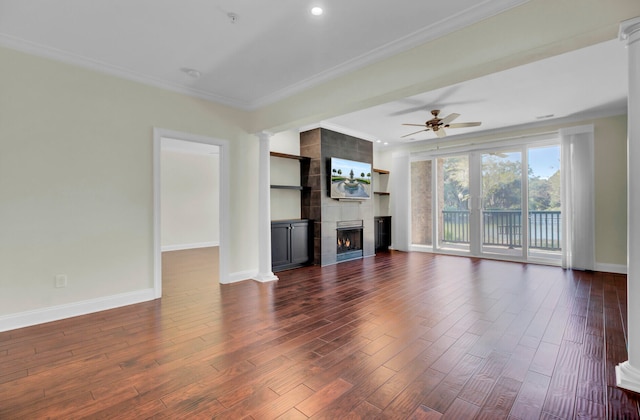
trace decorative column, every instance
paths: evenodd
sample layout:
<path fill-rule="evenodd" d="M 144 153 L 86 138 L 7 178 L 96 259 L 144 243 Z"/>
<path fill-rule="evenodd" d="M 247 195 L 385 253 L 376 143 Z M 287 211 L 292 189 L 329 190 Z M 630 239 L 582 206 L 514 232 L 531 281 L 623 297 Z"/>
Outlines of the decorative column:
<path fill-rule="evenodd" d="M 616 374 L 617 386 L 635 392 L 640 392 L 640 165 L 636 165 L 640 157 L 640 103 L 640 17 L 621 22 L 619 36 L 620 40 L 626 43 L 628 51 L 628 112 L 628 176 L 627 181 L 628 215 L 627 230 L 628 240 L 627 245 L 628 331 L 628 360 L 616 366 Z"/>
<path fill-rule="evenodd" d="M 270 140 L 271 134 L 266 132 L 261 132 L 257 134 L 260 143 L 259 148 L 259 160 L 258 199 L 259 197 L 258 210 L 259 214 L 258 219 L 259 272 L 252 278 L 257 281 L 264 282 L 279 280 L 272 271 L 271 250 L 271 227 L 270 204 Z"/>

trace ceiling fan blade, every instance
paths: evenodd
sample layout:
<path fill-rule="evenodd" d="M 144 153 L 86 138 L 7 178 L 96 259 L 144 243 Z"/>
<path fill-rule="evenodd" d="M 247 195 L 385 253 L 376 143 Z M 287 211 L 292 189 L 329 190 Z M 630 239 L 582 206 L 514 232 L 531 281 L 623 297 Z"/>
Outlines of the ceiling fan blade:
<path fill-rule="evenodd" d="M 401 138 L 407 137 L 413 135 L 417 134 L 424 131 L 429 131 L 429 128 L 428 128 L 415 132 L 405 135 L 401 136 Z"/>
<path fill-rule="evenodd" d="M 451 113 L 453 114 L 450 114 L 446 117 L 441 120 L 440 122 L 445 125 L 449 123 L 454 120 L 460 116 L 460 114 L 455 113 Z"/>
<path fill-rule="evenodd" d="M 446 133 L 443 128 L 441 128 L 436 131 L 435 132 L 436 135 L 441 138 L 446 136 Z"/>
<path fill-rule="evenodd" d="M 465 123 L 458 123 L 448 124 L 447 127 L 450 128 L 459 128 L 472 127 L 481 125 L 481 122 L 467 122 Z"/>
<path fill-rule="evenodd" d="M 425 127 L 425 124 L 411 124 L 405 123 L 401 125 L 410 126 L 418 126 Z"/>

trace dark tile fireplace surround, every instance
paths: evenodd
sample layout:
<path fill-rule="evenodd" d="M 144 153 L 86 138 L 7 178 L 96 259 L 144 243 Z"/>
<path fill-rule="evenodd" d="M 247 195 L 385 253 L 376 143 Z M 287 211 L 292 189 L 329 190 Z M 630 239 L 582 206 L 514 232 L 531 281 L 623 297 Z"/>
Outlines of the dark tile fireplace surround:
<path fill-rule="evenodd" d="M 371 256 L 375 254 L 374 222 L 374 210 L 373 199 L 350 201 L 340 201 L 330 198 L 327 193 L 328 189 L 329 171 L 327 164 L 328 160 L 333 157 L 371 163 L 373 162 L 373 144 L 369 141 L 322 128 L 319 128 L 300 133 L 300 154 L 311 158 L 308 173 L 303 175 L 302 184 L 309 186 L 309 192 L 302 197 L 302 218 L 313 220 L 314 224 L 313 263 L 320 265 L 329 265 L 356 258 Z M 340 235 L 349 224 L 355 232 L 349 234 L 349 247 L 345 246 L 345 238 L 342 238 L 342 247 L 339 243 Z M 362 249 L 352 249 L 357 245 Z"/>

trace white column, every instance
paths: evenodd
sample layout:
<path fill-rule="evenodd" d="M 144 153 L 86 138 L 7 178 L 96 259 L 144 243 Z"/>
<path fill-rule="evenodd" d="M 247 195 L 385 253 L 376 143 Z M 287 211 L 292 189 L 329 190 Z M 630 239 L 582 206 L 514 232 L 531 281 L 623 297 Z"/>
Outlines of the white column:
<path fill-rule="evenodd" d="M 628 241 L 627 261 L 628 313 L 628 360 L 616 366 L 616 372 L 617 386 L 635 392 L 640 392 L 640 167 L 637 163 L 640 157 L 640 17 L 621 22 L 620 29 L 620 40 L 626 43 L 628 51 L 628 68 L 629 76 L 628 99 L 628 188 L 627 192 L 628 202 L 628 225 L 627 229 Z"/>
<path fill-rule="evenodd" d="M 271 252 L 271 226 L 270 203 L 270 133 L 262 132 L 257 134 L 260 143 L 259 152 L 259 170 L 258 189 L 259 207 L 258 209 L 259 215 L 258 221 L 259 271 L 252 279 L 263 282 L 278 280 L 272 271 Z"/>

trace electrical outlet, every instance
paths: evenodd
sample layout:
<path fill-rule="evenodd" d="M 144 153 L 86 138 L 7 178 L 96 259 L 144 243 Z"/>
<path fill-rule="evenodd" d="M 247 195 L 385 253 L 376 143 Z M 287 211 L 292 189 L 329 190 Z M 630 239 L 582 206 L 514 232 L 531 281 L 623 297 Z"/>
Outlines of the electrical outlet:
<path fill-rule="evenodd" d="M 55 276 L 55 287 L 58 288 L 63 288 L 67 287 L 67 275 L 63 274 L 60 274 Z"/>

